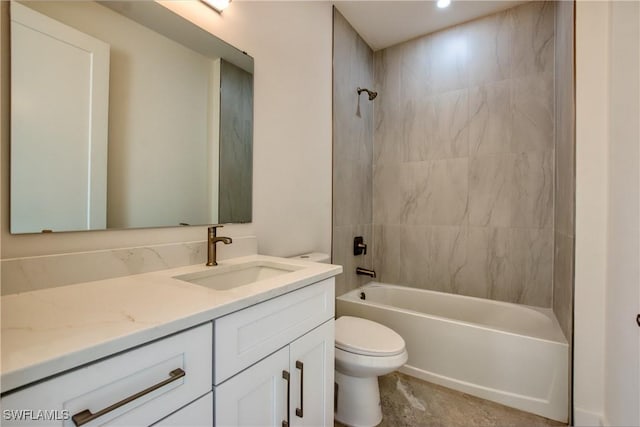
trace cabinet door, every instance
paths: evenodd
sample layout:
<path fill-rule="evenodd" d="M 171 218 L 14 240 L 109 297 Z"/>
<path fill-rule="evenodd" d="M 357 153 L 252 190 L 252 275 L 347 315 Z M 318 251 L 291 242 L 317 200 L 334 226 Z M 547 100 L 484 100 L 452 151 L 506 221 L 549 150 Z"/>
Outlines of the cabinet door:
<path fill-rule="evenodd" d="M 287 391 L 289 386 L 289 379 L 284 378 L 283 372 L 288 372 L 289 366 L 289 347 L 287 346 L 214 388 L 215 410 L 215 427 L 232 426 L 236 427 L 249 426 L 282 426 L 283 421 L 287 420 Z"/>
<path fill-rule="evenodd" d="M 290 368 L 291 376 L 290 417 L 292 426 L 333 426 L 334 357 L 334 320 L 332 319 L 306 334 L 295 341 L 290 345 Z"/>

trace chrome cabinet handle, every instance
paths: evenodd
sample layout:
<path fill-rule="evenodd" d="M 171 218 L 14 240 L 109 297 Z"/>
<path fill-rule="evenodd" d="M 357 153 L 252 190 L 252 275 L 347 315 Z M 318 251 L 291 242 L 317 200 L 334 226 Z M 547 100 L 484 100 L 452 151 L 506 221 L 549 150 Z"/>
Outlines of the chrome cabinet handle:
<path fill-rule="evenodd" d="M 304 366 L 302 362 L 300 361 L 296 361 L 296 368 L 301 370 L 300 371 L 300 408 L 296 408 L 296 416 L 303 418 L 303 393 L 304 371 Z"/>
<path fill-rule="evenodd" d="M 184 370 L 178 368 L 169 373 L 170 378 L 160 382 L 150 387 L 113 404 L 93 414 L 88 408 L 72 416 L 72 420 L 77 427 L 79 427 L 133 401 L 185 376 L 186 374 Z"/>
<path fill-rule="evenodd" d="M 282 374 L 283 379 L 285 379 L 287 383 L 287 409 L 286 420 L 282 420 L 282 427 L 288 427 L 289 425 L 290 418 L 289 412 L 290 414 L 290 375 L 288 371 L 284 370 L 283 369 Z"/>

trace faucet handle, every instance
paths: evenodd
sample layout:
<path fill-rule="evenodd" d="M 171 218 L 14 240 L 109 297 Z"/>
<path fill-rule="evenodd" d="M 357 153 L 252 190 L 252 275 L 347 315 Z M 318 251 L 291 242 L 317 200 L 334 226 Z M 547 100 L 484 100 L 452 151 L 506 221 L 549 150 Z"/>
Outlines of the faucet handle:
<path fill-rule="evenodd" d="M 221 228 L 224 227 L 223 225 L 219 224 L 213 224 L 215 225 L 210 225 L 208 228 L 208 233 L 213 235 L 214 237 L 216 234 L 216 232 L 217 228 Z"/>
<path fill-rule="evenodd" d="M 354 256 L 360 255 L 364 254 L 365 256 L 367 253 L 367 245 L 365 244 L 362 236 L 358 236 L 354 238 L 353 252 Z"/>

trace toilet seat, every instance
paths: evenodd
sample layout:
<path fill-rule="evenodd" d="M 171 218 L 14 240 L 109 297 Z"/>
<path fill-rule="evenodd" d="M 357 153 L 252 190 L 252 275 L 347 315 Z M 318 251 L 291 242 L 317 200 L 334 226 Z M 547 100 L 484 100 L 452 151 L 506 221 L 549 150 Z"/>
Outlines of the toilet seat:
<path fill-rule="evenodd" d="M 386 357 L 399 355 L 405 352 L 405 343 L 401 336 L 389 328 L 385 326 L 369 320 L 350 316 L 342 316 L 335 321 L 335 347 L 346 352 L 367 356 L 378 357 Z"/>

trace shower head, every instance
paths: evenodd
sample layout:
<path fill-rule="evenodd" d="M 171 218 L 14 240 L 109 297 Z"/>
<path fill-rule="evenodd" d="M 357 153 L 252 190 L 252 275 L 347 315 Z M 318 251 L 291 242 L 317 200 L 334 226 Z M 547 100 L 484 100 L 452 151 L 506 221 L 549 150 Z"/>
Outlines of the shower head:
<path fill-rule="evenodd" d="M 368 90 L 370 89 L 362 88 L 358 87 L 357 90 L 358 95 L 360 95 L 363 91 L 367 92 L 369 100 L 371 101 L 375 99 L 377 97 L 378 93 L 374 91 Z"/>

